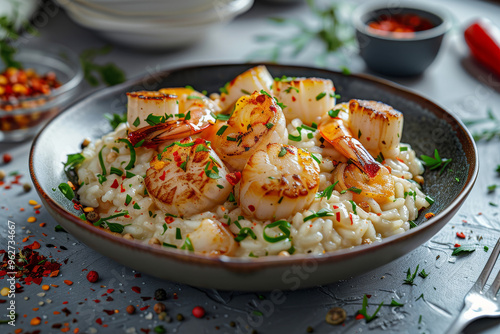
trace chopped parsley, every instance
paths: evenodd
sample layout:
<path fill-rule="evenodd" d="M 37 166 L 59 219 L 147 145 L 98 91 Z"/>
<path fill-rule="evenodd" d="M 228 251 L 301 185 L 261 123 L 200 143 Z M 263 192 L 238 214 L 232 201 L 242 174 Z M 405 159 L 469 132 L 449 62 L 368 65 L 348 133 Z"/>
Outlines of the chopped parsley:
<path fill-rule="evenodd" d="M 414 273 L 412 275 L 410 267 L 407 271 L 407 276 L 403 284 L 413 285 L 417 285 L 414 283 L 414 279 L 415 279 L 418 272 L 419 266 L 418 264 L 417 266 Z"/>
<path fill-rule="evenodd" d="M 335 187 L 338 183 L 340 181 L 337 181 L 333 184 L 332 184 L 324 189 L 323 191 L 319 192 L 316 194 L 316 198 L 326 197 L 328 201 L 331 198 L 333 191 Z"/>
<path fill-rule="evenodd" d="M 295 87 L 291 86 L 289 86 L 286 90 L 285 88 L 285 93 L 290 93 L 292 89 L 296 91 L 298 93 L 300 93 L 299 89 Z"/>
<path fill-rule="evenodd" d="M 278 157 L 282 157 L 286 155 L 287 151 L 287 149 L 283 146 L 282 146 L 280 151 L 278 155 Z"/>
<path fill-rule="evenodd" d="M 66 183 L 62 183 L 60 184 L 59 184 L 58 188 L 61 192 L 67 199 L 71 201 L 75 196 L 72 188 Z"/>
<path fill-rule="evenodd" d="M 102 175 L 107 175 L 106 168 L 103 160 L 102 153 L 103 149 L 107 146 L 105 144 L 101 149 L 98 154 L 98 158 L 100 165 L 100 166 L 102 170 Z"/>
<path fill-rule="evenodd" d="M 130 160 L 126 167 L 125 165 L 125 170 L 129 170 L 133 168 L 135 164 L 136 158 L 136 153 L 134 147 L 129 140 L 124 138 L 121 138 L 116 141 L 121 142 L 122 142 L 126 144 L 130 151 Z"/>
<path fill-rule="evenodd" d="M 140 119 L 138 116 L 133 123 L 133 124 L 136 128 L 140 123 Z"/>
<path fill-rule="evenodd" d="M 243 240 L 248 236 L 249 236 L 256 241 L 257 237 L 251 228 L 245 227 L 243 228 L 241 228 L 238 234 L 234 239 L 235 241 L 239 242 Z"/>
<path fill-rule="evenodd" d="M 453 250 L 452 255 L 453 256 L 457 256 L 471 253 L 475 251 L 476 250 L 474 246 L 461 246 Z"/>
<path fill-rule="evenodd" d="M 263 230 L 263 237 L 267 242 L 274 243 L 287 239 L 290 237 L 290 233 L 291 224 L 288 222 L 284 220 L 279 220 L 265 226 Z M 282 232 L 275 236 L 269 236 L 266 232 L 266 230 L 270 228 L 275 228 L 273 227 L 278 227 L 278 229 Z"/>
<path fill-rule="evenodd" d="M 111 167 L 110 170 L 110 174 L 115 174 L 119 176 L 122 176 L 123 175 L 123 171 L 117 168 L 113 167 Z"/>
<path fill-rule="evenodd" d="M 328 111 L 328 115 L 333 118 L 334 118 L 338 117 L 339 113 L 342 110 L 340 109 L 332 109 Z"/>
<path fill-rule="evenodd" d="M 333 216 L 333 212 L 330 210 L 326 208 L 323 208 L 318 211 L 319 212 L 313 213 L 313 214 L 303 218 L 303 221 L 306 222 L 313 219 L 322 217 Z"/>
<path fill-rule="evenodd" d="M 180 168 L 185 172 L 186 172 L 187 166 L 187 164 L 189 160 L 189 155 L 187 155 L 186 159 L 182 164 L 181 162 Z M 215 165 L 214 168 L 216 168 Z"/>
<path fill-rule="evenodd" d="M 368 300 L 366 293 L 363 298 L 362 307 L 362 309 L 357 311 L 357 313 L 363 315 L 367 323 L 370 322 L 375 319 L 377 314 L 382 306 L 383 306 L 383 302 L 381 302 L 376 310 L 371 316 L 367 314 L 367 310 Z"/>
<path fill-rule="evenodd" d="M 185 241 L 182 247 L 180 248 L 182 249 L 186 249 L 190 251 L 194 251 L 194 248 L 191 241 L 189 237 L 186 237 Z"/>
<path fill-rule="evenodd" d="M 350 202 L 352 207 L 353 213 L 357 215 L 357 211 L 356 209 L 357 207 L 355 202 L 351 200 L 348 201 Z"/>
<path fill-rule="evenodd" d="M 392 299 L 391 302 L 390 306 L 400 307 L 405 305 L 396 301 L 397 300 Z"/>
<path fill-rule="evenodd" d="M 378 156 L 377 154 L 376 160 L 377 162 L 382 163 L 383 163 L 383 162 L 385 159 L 381 151 Z"/>
<path fill-rule="evenodd" d="M 128 193 L 126 196 L 125 205 L 128 206 L 132 200 L 132 198 Z"/>
<path fill-rule="evenodd" d="M 421 277 L 425 279 L 429 274 L 430 273 L 426 273 L 424 268 L 423 270 L 422 268 L 422 272 L 421 270 L 418 275 Z"/>
<path fill-rule="evenodd" d="M 219 171 L 216 165 L 214 163 L 211 170 L 209 167 L 211 162 L 209 160 L 206 164 L 204 169 L 206 176 L 212 179 L 218 179 L 222 177 L 219 175 Z"/>
<path fill-rule="evenodd" d="M 431 197 L 427 196 L 426 195 L 425 199 L 428 203 L 432 205 L 435 201 Z"/>
<path fill-rule="evenodd" d="M 228 127 L 228 125 L 224 125 L 217 131 L 216 135 L 218 136 L 222 136 L 222 135 Z"/>
<path fill-rule="evenodd" d="M 351 187 L 345 190 L 343 190 L 339 193 L 343 194 L 347 192 L 348 191 L 349 191 L 353 192 L 357 194 L 361 194 L 362 191 L 363 190 L 356 187 Z"/>
<path fill-rule="evenodd" d="M 316 101 L 318 101 L 325 97 L 326 96 L 326 92 L 322 92 L 320 93 L 315 97 Z"/>

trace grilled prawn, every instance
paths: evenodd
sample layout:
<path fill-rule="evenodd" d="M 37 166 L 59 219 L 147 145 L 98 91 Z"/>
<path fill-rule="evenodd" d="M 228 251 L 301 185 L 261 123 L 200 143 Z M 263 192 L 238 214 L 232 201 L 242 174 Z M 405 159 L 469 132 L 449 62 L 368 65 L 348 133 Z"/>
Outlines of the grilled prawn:
<path fill-rule="evenodd" d="M 206 211 L 212 207 L 225 201 L 231 191 L 232 187 L 226 179 L 227 169 L 214 151 L 209 147 L 207 142 L 200 138 L 195 139 L 187 138 L 168 146 L 157 156 L 152 159 L 146 174 L 145 182 L 148 192 L 157 206 L 166 213 L 187 217 L 197 213 Z"/>
<path fill-rule="evenodd" d="M 212 142 L 212 146 L 217 153 L 226 164 L 235 170 L 241 171 L 244 167 L 250 157 L 258 150 L 264 148 L 270 143 L 287 143 L 288 139 L 288 135 L 285 118 L 281 109 L 273 98 L 269 94 L 254 92 L 253 94 L 241 97 L 237 102 L 231 116 L 227 122 L 218 121 L 215 126 L 203 134 L 204 137 Z"/>
<path fill-rule="evenodd" d="M 333 114 L 326 114 L 318 127 L 323 138 L 327 140 L 338 151 L 343 155 L 348 158 L 370 177 L 374 177 L 381 168 L 381 164 L 374 159 L 357 138 L 354 137 L 351 131 L 346 125 L 346 120 L 347 116 L 345 104 L 340 104 L 334 107 L 335 113 Z"/>
<path fill-rule="evenodd" d="M 308 208 L 314 199 L 319 187 L 319 166 L 309 153 L 295 147 L 276 143 L 271 143 L 264 149 L 256 152 L 252 156 L 241 173 L 241 180 L 239 186 L 239 203 L 245 215 L 262 220 L 286 218 L 295 213 Z"/>

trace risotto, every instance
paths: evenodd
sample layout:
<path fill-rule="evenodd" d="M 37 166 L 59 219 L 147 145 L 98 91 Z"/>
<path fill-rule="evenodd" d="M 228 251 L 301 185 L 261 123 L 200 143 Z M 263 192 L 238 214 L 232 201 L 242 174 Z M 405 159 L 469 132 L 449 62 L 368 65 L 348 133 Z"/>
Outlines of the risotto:
<path fill-rule="evenodd" d="M 337 104 L 334 86 L 330 80 L 314 78 L 272 78 L 262 65 L 240 75 L 221 89 L 221 94 L 212 94 L 209 98 L 189 87 L 164 89 L 157 92 L 140 92 L 128 94 L 128 122 L 119 124 L 114 131 L 87 145 L 81 154 L 82 160 L 76 170 L 80 185 L 77 194 L 82 205 L 93 209 L 100 219 L 87 219 L 124 236 L 159 247 L 183 249 L 201 254 L 243 257 L 259 257 L 271 255 L 319 254 L 379 241 L 383 238 L 408 231 L 421 210 L 434 202 L 421 191 L 423 167 L 410 146 L 399 142 L 402 129 L 402 114 L 381 102 L 352 100 L 348 103 Z"/>

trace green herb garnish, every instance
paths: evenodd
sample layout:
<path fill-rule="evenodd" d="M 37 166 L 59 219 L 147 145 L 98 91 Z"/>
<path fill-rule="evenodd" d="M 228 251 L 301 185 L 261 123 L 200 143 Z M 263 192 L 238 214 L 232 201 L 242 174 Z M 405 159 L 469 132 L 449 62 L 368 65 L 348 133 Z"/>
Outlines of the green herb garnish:
<path fill-rule="evenodd" d="M 368 299 L 366 293 L 363 298 L 362 309 L 357 311 L 357 313 L 363 315 L 367 323 L 375 319 L 377 314 L 384 303 L 382 302 L 381 302 L 376 310 L 371 316 L 367 314 Z"/>
<path fill-rule="evenodd" d="M 448 164 L 451 163 L 452 159 L 442 159 L 439 154 L 437 149 L 435 149 L 434 154 L 434 158 L 429 156 L 423 155 L 421 155 L 421 158 L 426 166 L 431 170 L 436 170 L 434 169 L 442 168 L 441 169 L 439 173 L 440 176 L 445 169 Z"/>
<path fill-rule="evenodd" d="M 291 224 L 288 222 L 284 220 L 279 220 L 265 226 L 263 230 L 263 237 L 267 242 L 274 243 L 284 240 L 290 237 L 290 232 Z M 266 232 L 266 230 L 270 228 L 275 228 L 273 227 L 278 227 L 283 233 L 278 234 L 278 235 L 273 237 L 269 236 Z"/>
<path fill-rule="evenodd" d="M 91 86 L 98 86 L 100 82 L 96 74 L 100 77 L 101 82 L 109 86 L 112 86 L 123 82 L 126 80 L 126 76 L 123 70 L 119 68 L 116 64 L 109 62 L 103 65 L 95 63 L 95 58 L 100 55 L 107 55 L 112 49 L 109 45 L 102 48 L 95 48 L 84 50 L 80 55 L 80 62 L 82 66 L 85 78 Z"/>

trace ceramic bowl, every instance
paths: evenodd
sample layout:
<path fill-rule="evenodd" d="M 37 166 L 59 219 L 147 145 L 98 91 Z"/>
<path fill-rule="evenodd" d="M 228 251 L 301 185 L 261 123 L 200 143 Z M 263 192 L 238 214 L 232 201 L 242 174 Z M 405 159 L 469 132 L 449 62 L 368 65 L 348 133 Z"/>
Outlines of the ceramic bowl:
<path fill-rule="evenodd" d="M 161 50 L 189 46 L 201 40 L 215 30 L 219 29 L 238 15 L 248 10 L 253 5 L 253 0 L 227 0 L 220 2 L 213 1 L 187 9 L 179 2 L 149 0 L 160 7 L 157 12 L 151 12 L 151 9 L 142 2 L 140 4 L 144 10 L 138 10 L 139 16 L 128 11 L 138 6 L 138 2 L 122 1 L 101 1 L 98 5 L 107 5 L 114 3 L 115 11 L 110 11 L 108 7 L 101 7 L 89 1 L 76 1 L 58 0 L 72 20 L 79 24 L 96 32 L 108 40 L 133 48 L 153 50 Z M 144 8 L 148 8 L 145 13 Z"/>
<path fill-rule="evenodd" d="M 101 230 L 79 219 L 72 202 L 68 201 L 59 191 L 53 190 L 61 183 L 67 181 L 61 162 L 66 160 L 66 155 L 80 151 L 80 144 L 85 137 L 96 139 L 112 130 L 102 114 L 107 113 L 123 113 L 127 104 L 126 91 L 155 90 L 163 87 L 192 85 L 201 91 L 215 92 L 228 81 L 252 66 L 248 64 L 232 64 L 189 67 L 165 71 L 148 77 L 136 79 L 114 87 L 104 89 L 76 103 L 49 123 L 36 138 L 30 151 L 30 174 L 43 203 L 54 219 L 70 233 L 90 247 L 124 265 L 154 276 L 195 286 L 228 290 L 243 290 L 250 291 L 280 289 L 292 290 L 330 283 L 362 273 L 387 263 L 411 251 L 431 238 L 453 217 L 471 190 L 478 172 L 478 157 L 473 139 L 460 120 L 436 104 L 408 90 L 387 81 L 364 75 L 345 75 L 337 72 L 296 66 L 268 65 L 269 70 L 273 76 L 311 76 L 332 79 L 343 102 L 353 98 L 374 99 L 386 102 L 404 113 L 405 121 L 402 141 L 411 144 L 418 154 L 432 154 L 437 147 L 442 157 L 453 158 L 453 172 L 440 175 L 434 171 L 426 171 L 424 191 L 436 201 L 429 209 L 436 215 L 427 221 L 422 214 L 416 222 L 418 226 L 402 234 L 393 236 L 378 242 L 317 256 L 297 255 L 289 257 L 239 258 L 203 256 L 173 249 L 160 249 Z M 424 135 L 421 129 L 429 129 Z"/>
<path fill-rule="evenodd" d="M 48 120 L 57 114 L 73 100 L 78 91 L 83 74 L 78 57 L 73 51 L 61 46 L 43 44 L 45 45 L 32 46 L 20 48 L 14 58 L 23 65 L 25 69 L 33 69 L 40 74 L 54 72 L 61 86 L 52 90 L 49 94 L 28 98 L 21 98 L 10 101 L 0 101 L 0 140 L 9 142 L 20 141 L 34 136 Z M 3 67 L 0 72 L 4 71 Z"/>
<path fill-rule="evenodd" d="M 438 54 L 444 36 L 451 26 L 449 18 L 445 11 L 428 5 L 408 3 L 391 5 L 386 2 L 378 3 L 370 2 L 357 8 L 353 14 L 353 20 L 359 47 L 360 54 L 369 68 L 374 71 L 383 74 L 393 76 L 414 76 L 423 73 L 431 64 Z M 376 20 L 382 16 L 388 17 L 396 15 L 415 14 L 422 18 L 429 20 L 434 27 L 430 29 L 411 33 L 388 34 L 384 35 L 368 26 L 370 22 Z"/>

